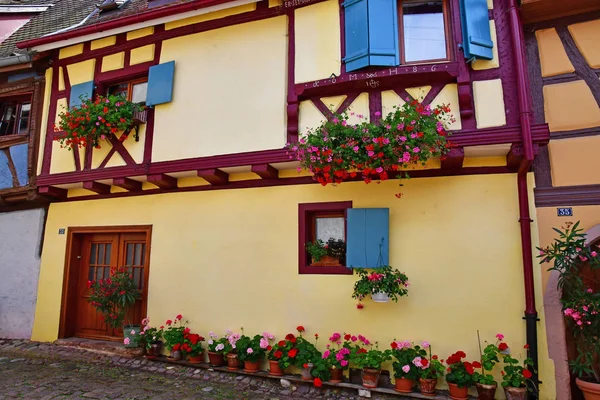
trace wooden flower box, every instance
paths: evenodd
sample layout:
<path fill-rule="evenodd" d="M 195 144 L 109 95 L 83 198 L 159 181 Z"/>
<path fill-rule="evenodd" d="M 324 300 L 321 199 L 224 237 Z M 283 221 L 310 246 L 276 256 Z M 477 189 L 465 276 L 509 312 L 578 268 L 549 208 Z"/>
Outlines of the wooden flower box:
<path fill-rule="evenodd" d="M 138 126 L 147 122 L 147 111 L 145 108 L 144 110 L 135 112 L 133 114 L 133 124 L 134 126 Z"/>
<path fill-rule="evenodd" d="M 340 259 L 326 255 L 322 257 L 317 261 L 316 261 L 312 258 L 310 266 L 339 266 L 341 265 L 339 260 Z"/>

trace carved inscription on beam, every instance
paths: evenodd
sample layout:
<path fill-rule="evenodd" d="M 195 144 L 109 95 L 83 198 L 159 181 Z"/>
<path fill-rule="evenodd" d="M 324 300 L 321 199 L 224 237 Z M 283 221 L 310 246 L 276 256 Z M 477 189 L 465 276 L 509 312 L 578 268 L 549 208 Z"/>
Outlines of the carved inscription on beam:
<path fill-rule="evenodd" d="M 441 158 L 441 169 L 455 169 L 462 168 L 464 157 L 464 148 L 451 148 L 449 152 Z"/>
<path fill-rule="evenodd" d="M 228 179 L 229 175 L 225 172 L 221 170 L 215 168 L 213 169 L 205 169 L 197 171 L 197 175 L 207 181 L 212 185 L 225 185 L 229 183 Z"/>
<path fill-rule="evenodd" d="M 100 183 L 93 181 L 88 181 L 83 183 L 83 188 L 94 192 L 98 194 L 109 194 L 110 192 L 110 186 L 105 184 Z"/>
<path fill-rule="evenodd" d="M 142 183 L 128 178 L 117 178 L 113 179 L 113 186 L 116 186 L 127 190 L 131 192 L 137 192 L 142 190 Z"/>
<path fill-rule="evenodd" d="M 64 189 L 51 186 L 42 186 L 38 188 L 38 192 L 43 195 L 49 197 L 60 199 L 68 197 L 67 196 L 67 189 Z"/>
<path fill-rule="evenodd" d="M 164 174 L 154 174 L 147 176 L 147 181 L 157 186 L 162 189 L 171 189 L 177 187 L 177 179 L 168 175 Z"/>
<path fill-rule="evenodd" d="M 278 170 L 270 165 L 268 164 L 259 164 L 261 165 L 256 165 L 252 166 L 251 170 L 252 172 L 257 174 L 258 175 L 263 179 L 278 179 Z"/>

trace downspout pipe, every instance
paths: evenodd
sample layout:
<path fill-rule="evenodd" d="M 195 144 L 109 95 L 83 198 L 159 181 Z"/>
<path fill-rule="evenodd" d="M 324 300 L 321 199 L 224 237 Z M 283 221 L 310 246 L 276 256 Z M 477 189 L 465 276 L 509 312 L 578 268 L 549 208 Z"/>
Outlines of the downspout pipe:
<path fill-rule="evenodd" d="M 524 44 L 524 37 L 517 0 L 509 0 L 508 14 L 512 39 L 512 46 L 515 62 L 518 96 L 520 125 L 521 129 L 523 152 L 523 157 L 518 169 L 517 178 L 519 209 L 519 219 L 521 235 L 525 299 L 525 306 L 524 317 L 526 324 L 526 339 L 529 346 L 529 356 L 533 362 L 532 390 L 534 398 L 539 398 L 538 353 L 537 325 L 538 315 L 536 308 L 534 283 L 531 226 L 532 220 L 530 214 L 527 175 L 532 165 L 534 158 L 534 153 L 531 129 L 532 114 L 529 99 L 529 88 L 527 74 Z"/>

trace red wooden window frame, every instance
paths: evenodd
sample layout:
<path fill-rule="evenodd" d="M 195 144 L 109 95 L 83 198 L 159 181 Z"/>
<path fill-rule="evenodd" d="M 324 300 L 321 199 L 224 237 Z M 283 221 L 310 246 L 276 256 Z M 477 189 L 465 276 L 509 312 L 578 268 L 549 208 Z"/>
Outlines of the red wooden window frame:
<path fill-rule="evenodd" d="M 3 122 L 4 113 L 8 107 L 14 107 L 14 111 L 13 115 L 14 123 L 11 129 L 3 134 L 0 134 L 0 137 L 5 137 L 9 136 L 14 137 L 18 136 L 20 137 L 29 135 L 30 122 L 31 118 L 32 104 L 30 95 L 21 96 L 8 98 L 0 98 L 0 122 Z M 23 133 L 19 133 L 19 127 L 21 120 L 21 115 L 22 109 L 25 104 L 30 104 L 29 114 L 27 121 L 27 125 Z"/>
<path fill-rule="evenodd" d="M 140 78 L 121 81 L 117 83 L 112 83 L 107 85 L 107 89 L 106 90 L 108 95 L 112 88 L 117 87 L 123 85 L 127 85 L 127 89 L 119 90 L 110 94 L 122 93 L 126 94 L 126 98 L 128 101 L 132 101 L 133 89 L 134 86 L 141 83 L 147 83 L 148 79 L 149 78 L 145 77 Z"/>
<path fill-rule="evenodd" d="M 352 269 L 342 266 L 310 266 L 307 252 L 305 247 L 307 242 L 314 240 L 315 231 L 314 226 L 315 219 L 319 217 L 343 216 L 346 221 L 346 210 L 352 207 L 352 201 L 342 201 L 340 202 L 305 203 L 299 204 L 298 211 L 299 228 L 298 243 L 299 265 L 299 274 L 329 274 L 350 275 L 353 273 Z"/>

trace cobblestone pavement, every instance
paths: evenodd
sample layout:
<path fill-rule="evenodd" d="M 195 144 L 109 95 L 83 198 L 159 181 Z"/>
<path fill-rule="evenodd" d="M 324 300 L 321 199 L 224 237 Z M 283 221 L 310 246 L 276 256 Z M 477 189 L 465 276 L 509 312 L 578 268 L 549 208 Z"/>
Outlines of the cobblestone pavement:
<path fill-rule="evenodd" d="M 0 340 L 0 399 L 151 399 L 250 399 L 255 400 L 322 399 L 355 400 L 360 398 L 356 391 L 325 389 L 318 389 L 306 384 L 280 384 L 280 380 L 268 380 L 208 370 L 169 365 L 150 361 L 140 358 L 129 358 L 79 349 L 26 341 Z M 399 397 L 373 394 L 372 400 L 398 399 Z"/>

